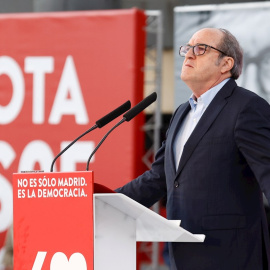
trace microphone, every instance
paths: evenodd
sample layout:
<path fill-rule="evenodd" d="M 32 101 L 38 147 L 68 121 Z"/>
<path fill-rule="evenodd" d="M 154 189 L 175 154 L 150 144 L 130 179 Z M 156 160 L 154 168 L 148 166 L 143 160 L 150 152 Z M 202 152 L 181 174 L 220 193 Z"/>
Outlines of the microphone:
<path fill-rule="evenodd" d="M 87 163 L 86 169 L 87 171 L 89 170 L 89 166 L 91 159 L 101 145 L 113 130 L 117 128 L 119 126 L 126 121 L 128 122 L 132 119 L 142 111 L 150 105 L 157 99 L 157 95 L 156 92 L 154 92 L 148 96 L 131 109 L 126 113 L 123 115 L 123 119 L 110 129 L 105 135 L 96 147 L 92 152 L 89 157 Z"/>
<path fill-rule="evenodd" d="M 106 125 L 110 122 L 114 120 L 114 119 L 118 117 L 127 111 L 131 108 L 131 104 L 130 101 L 128 101 L 126 102 L 117 108 L 100 119 L 96 121 L 96 125 L 100 128 L 101 128 Z"/>
<path fill-rule="evenodd" d="M 135 106 L 122 116 L 126 119 L 125 120 L 129 122 L 132 119 L 138 114 L 154 102 L 157 98 L 157 94 L 158 93 L 154 92 L 148 96 Z"/>
<path fill-rule="evenodd" d="M 130 101 L 128 100 L 120 106 L 106 115 L 100 119 L 96 121 L 96 124 L 89 129 L 74 140 L 63 149 L 54 159 L 51 165 L 51 169 L 50 172 L 53 172 L 53 168 L 54 164 L 59 157 L 67 150 L 76 142 L 82 137 L 97 128 L 101 128 L 109 123 L 130 109 L 131 105 Z"/>

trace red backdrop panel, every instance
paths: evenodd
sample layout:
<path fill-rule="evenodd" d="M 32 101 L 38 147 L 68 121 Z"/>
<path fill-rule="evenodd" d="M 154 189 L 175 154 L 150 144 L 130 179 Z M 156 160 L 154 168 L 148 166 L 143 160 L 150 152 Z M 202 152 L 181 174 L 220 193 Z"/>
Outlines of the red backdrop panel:
<path fill-rule="evenodd" d="M 48 173 L 53 158 L 71 141 L 95 124 L 97 120 L 129 99 L 133 106 L 143 98 L 143 74 L 145 39 L 145 13 L 136 9 L 130 10 L 20 14 L 0 15 L 0 33 L 1 37 L 0 50 L 0 185 L 2 189 L 0 193 L 0 248 L 8 225 L 12 208 L 10 204 L 12 173 L 24 170 L 43 170 Z M 143 133 L 141 129 L 144 120 L 143 113 L 130 122 L 126 122 L 111 134 L 95 155 L 89 167 L 95 172 L 95 181 L 113 189 L 136 177 L 142 171 Z M 91 152 L 108 130 L 122 118 L 120 118 L 101 129 L 97 129 L 80 140 L 61 157 L 56 162 L 54 171 L 83 171 L 86 167 L 86 162 Z"/>

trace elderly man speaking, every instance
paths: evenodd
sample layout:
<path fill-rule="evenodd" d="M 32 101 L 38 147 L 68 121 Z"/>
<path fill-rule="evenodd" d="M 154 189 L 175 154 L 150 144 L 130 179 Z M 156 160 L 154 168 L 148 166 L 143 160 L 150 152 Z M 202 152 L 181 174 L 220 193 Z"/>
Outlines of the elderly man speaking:
<path fill-rule="evenodd" d="M 270 201 L 270 106 L 266 101 L 254 93 L 238 86 L 235 81 L 242 72 L 243 52 L 238 42 L 230 32 L 224 29 L 206 28 L 195 33 L 186 45 L 180 46 L 179 55 L 185 57 L 182 69 L 181 78 L 187 85 L 192 93 L 189 101 L 179 106 L 172 118 L 167 134 L 166 139 L 157 153 L 151 169 L 132 181 L 117 190 L 144 205 L 149 207 L 163 197 L 167 196 L 167 219 L 181 220 L 181 226 L 192 233 L 197 234 L 206 234 L 205 243 L 169 243 L 171 269 L 176 270 L 255 270 L 270 269 L 269 254 L 269 238 L 266 219 L 263 206 L 262 191 Z"/>

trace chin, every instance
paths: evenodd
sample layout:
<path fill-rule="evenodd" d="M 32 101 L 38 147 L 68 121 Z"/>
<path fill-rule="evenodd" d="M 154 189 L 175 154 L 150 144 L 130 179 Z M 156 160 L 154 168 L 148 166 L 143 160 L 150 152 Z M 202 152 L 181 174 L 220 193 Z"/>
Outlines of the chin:
<path fill-rule="evenodd" d="M 186 74 L 181 74 L 180 77 L 183 82 L 184 80 L 184 82 L 189 80 L 189 76 Z"/>

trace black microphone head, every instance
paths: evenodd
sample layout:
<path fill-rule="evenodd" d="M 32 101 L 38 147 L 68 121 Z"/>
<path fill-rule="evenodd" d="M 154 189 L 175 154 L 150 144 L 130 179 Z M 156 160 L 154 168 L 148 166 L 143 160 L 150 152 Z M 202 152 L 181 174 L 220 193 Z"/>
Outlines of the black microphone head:
<path fill-rule="evenodd" d="M 110 122 L 124 113 L 128 110 L 130 109 L 131 105 L 130 101 L 128 101 L 126 102 L 114 110 L 97 121 L 96 120 L 96 125 L 100 128 L 104 126 Z"/>
<path fill-rule="evenodd" d="M 157 94 L 158 93 L 154 92 L 148 96 L 131 109 L 126 113 L 122 116 L 124 117 L 126 121 L 130 121 L 132 119 L 138 114 L 154 102 L 157 98 Z"/>

